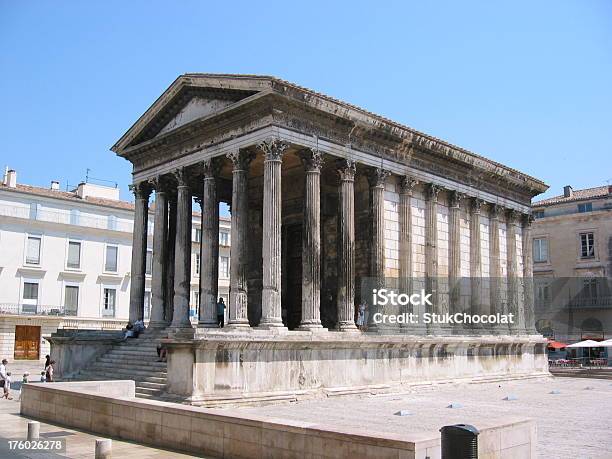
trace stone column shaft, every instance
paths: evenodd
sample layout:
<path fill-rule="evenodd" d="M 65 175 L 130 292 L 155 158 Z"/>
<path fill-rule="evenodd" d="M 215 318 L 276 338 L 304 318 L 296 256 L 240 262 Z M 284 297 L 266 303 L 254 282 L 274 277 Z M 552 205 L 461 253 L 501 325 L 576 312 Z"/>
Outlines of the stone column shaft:
<path fill-rule="evenodd" d="M 283 327 L 281 312 L 281 221 L 282 204 L 281 195 L 282 155 L 288 146 L 285 142 L 275 139 L 264 141 L 260 146 L 264 153 L 264 178 L 263 201 L 263 237 L 262 256 L 263 260 L 262 313 L 260 327 L 264 328 Z"/>
<path fill-rule="evenodd" d="M 499 218 L 503 208 L 497 205 L 491 205 L 489 229 L 489 252 L 490 274 L 490 313 L 504 313 L 501 301 L 502 301 L 500 289 L 502 288 L 501 281 L 500 248 L 499 225 Z"/>
<path fill-rule="evenodd" d="M 203 192 L 201 204 L 202 211 L 201 218 L 200 267 L 200 302 L 198 327 L 218 328 L 217 315 L 218 275 L 219 243 L 219 208 L 217 198 L 217 177 L 219 170 L 218 163 L 213 158 L 202 163 L 203 175 Z"/>
<path fill-rule="evenodd" d="M 471 314 L 483 314 L 487 312 L 483 310 L 481 295 L 482 289 L 482 262 L 480 225 L 481 209 L 484 202 L 477 198 L 473 198 L 471 202 L 470 225 L 470 276 L 471 298 Z"/>
<path fill-rule="evenodd" d="M 145 182 L 133 185 L 132 190 L 135 196 L 135 203 L 131 268 L 130 302 L 129 317 L 129 321 L 133 323 L 144 318 L 144 303 L 146 262 L 148 222 L 148 204 L 150 192 L 149 184 Z"/>
<path fill-rule="evenodd" d="M 521 320 L 518 313 L 518 295 L 517 262 L 516 229 L 515 222 L 516 212 L 512 210 L 507 212 L 506 238 L 507 252 L 507 295 L 508 313 L 514 314 L 514 324 L 508 324 L 509 330 L 515 330 L 519 328 Z"/>
<path fill-rule="evenodd" d="M 322 162 L 322 155 L 317 151 L 308 150 L 301 152 L 301 158 L 305 168 L 305 189 L 304 198 L 302 250 L 302 315 L 300 329 L 310 330 L 322 328 L 320 317 L 320 265 L 321 261 L 320 228 L 320 173 Z"/>
<path fill-rule="evenodd" d="M 411 294 L 413 285 L 412 278 L 412 210 L 411 202 L 413 190 L 418 181 L 410 177 L 406 176 L 401 179 L 400 185 L 399 208 L 399 259 L 400 293 Z M 413 312 L 412 305 L 408 305 L 403 312 L 408 313 Z M 410 324 L 401 324 L 401 328 L 407 328 Z"/>
<path fill-rule="evenodd" d="M 178 182 L 177 193 L 177 215 L 175 249 L 174 295 L 174 309 L 172 323 L 172 328 L 192 328 L 189 316 L 190 287 L 191 271 L 191 247 L 192 225 L 192 196 L 187 181 L 186 173 L 185 169 L 180 169 L 174 172 Z"/>
<path fill-rule="evenodd" d="M 354 161 L 348 159 L 338 161 L 338 171 L 340 176 L 339 197 L 338 236 L 338 289 L 337 296 L 338 330 L 343 331 L 357 331 L 354 319 L 355 276 L 354 263 L 355 230 L 354 221 L 354 179 L 356 170 Z"/>
<path fill-rule="evenodd" d="M 426 189 L 425 234 L 425 256 L 427 292 L 432 294 L 433 309 L 435 309 L 439 307 L 437 282 L 439 273 L 438 270 L 438 263 L 437 240 L 438 236 L 437 223 L 437 209 L 438 195 L 441 187 L 434 184 L 429 184 Z M 433 312 L 432 306 L 427 305 L 424 312 Z"/>
<path fill-rule="evenodd" d="M 166 241 L 167 255 L 165 261 L 166 268 L 165 289 L 165 298 L 164 319 L 166 324 L 170 324 L 173 318 L 174 304 L 174 281 L 175 259 L 176 230 L 177 210 L 177 196 L 173 193 L 168 195 L 168 220 L 167 243 Z"/>
<path fill-rule="evenodd" d="M 164 283 L 166 272 L 167 242 L 168 232 L 168 208 L 167 193 L 159 177 L 154 182 L 156 188 L 155 203 L 155 214 L 153 244 L 152 277 L 152 302 L 150 320 L 149 326 L 155 328 L 161 328 L 165 327 L 165 309 L 166 289 Z"/>
<path fill-rule="evenodd" d="M 463 194 L 453 191 L 451 195 L 449 214 L 449 293 L 450 313 L 459 312 L 461 311 L 460 303 L 461 299 L 461 261 L 460 238 L 460 225 L 461 213 L 460 204 Z"/>
<path fill-rule="evenodd" d="M 237 150 L 227 155 L 233 164 L 231 223 L 230 279 L 230 298 L 228 328 L 249 327 L 248 314 L 247 276 L 248 262 L 247 244 L 248 240 L 248 170 L 252 157 L 247 151 Z"/>
<path fill-rule="evenodd" d="M 536 334 L 535 325 L 534 296 L 533 271 L 532 244 L 531 229 L 533 218 L 531 214 L 525 214 L 523 217 L 523 236 L 522 240 L 523 248 L 523 280 L 524 284 L 523 293 L 523 300 L 525 327 L 527 333 Z"/>

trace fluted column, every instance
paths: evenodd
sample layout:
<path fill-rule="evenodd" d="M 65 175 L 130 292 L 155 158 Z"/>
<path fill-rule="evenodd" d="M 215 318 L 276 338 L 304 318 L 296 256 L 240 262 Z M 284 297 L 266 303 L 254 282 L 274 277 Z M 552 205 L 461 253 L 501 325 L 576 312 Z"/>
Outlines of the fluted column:
<path fill-rule="evenodd" d="M 281 174 L 282 156 L 288 147 L 287 143 L 277 139 L 270 139 L 261 143 L 259 147 L 264 153 L 264 178 L 263 201 L 263 244 L 262 248 L 263 268 L 262 305 L 262 315 L 260 323 L 260 328 L 271 328 L 284 327 L 281 315 L 281 213 L 282 206 L 281 193 Z"/>
<path fill-rule="evenodd" d="M 175 192 L 168 192 L 168 223 L 167 239 L 166 243 L 167 253 L 165 261 L 165 296 L 164 319 L 166 324 L 170 324 L 173 318 L 174 304 L 174 281 L 175 259 L 176 230 L 177 210 L 177 197 Z"/>
<path fill-rule="evenodd" d="M 412 212 L 411 200 L 414 188 L 418 183 L 417 179 L 407 176 L 403 176 L 400 182 L 399 211 L 399 259 L 400 293 L 412 294 Z M 401 313 L 413 313 L 412 305 L 407 305 Z M 410 324 L 400 324 L 400 328 L 410 328 Z"/>
<path fill-rule="evenodd" d="M 482 314 L 489 311 L 484 311 L 481 294 L 482 292 L 482 262 L 480 224 L 481 210 L 484 201 L 477 198 L 472 198 L 470 209 L 470 276 L 471 298 L 471 314 Z"/>
<path fill-rule="evenodd" d="M 190 285 L 191 273 L 191 246 L 192 224 L 192 197 L 188 181 L 187 172 L 183 167 L 173 172 L 178 183 L 177 192 L 177 208 L 175 252 L 174 293 L 174 306 L 173 317 L 171 326 L 174 328 L 192 328 L 189 316 Z"/>
<path fill-rule="evenodd" d="M 309 330 L 322 329 L 320 317 L 320 259 L 321 255 L 320 236 L 320 176 L 323 160 L 320 152 L 308 149 L 301 152 L 300 156 L 305 168 L 305 185 L 303 219 L 302 256 L 302 316 L 300 329 Z"/>
<path fill-rule="evenodd" d="M 450 198 L 449 221 L 449 291 L 450 313 L 460 312 L 461 290 L 461 261 L 460 238 L 460 222 L 461 214 L 460 205 L 463 195 L 456 191 L 452 191 Z"/>
<path fill-rule="evenodd" d="M 149 198 L 151 190 L 148 182 L 140 182 L 131 187 L 135 197 L 135 203 L 131 268 L 130 304 L 129 315 L 129 321 L 133 323 L 144 318 L 144 304 L 145 282 L 147 242 L 148 220 L 148 208 Z"/>
<path fill-rule="evenodd" d="M 203 181 L 202 185 L 201 220 L 200 269 L 200 301 L 198 327 L 213 328 L 218 327 L 217 314 L 218 276 L 219 242 L 219 208 L 217 198 L 217 178 L 219 171 L 219 162 L 213 158 L 202 162 Z"/>
<path fill-rule="evenodd" d="M 354 319 L 355 276 L 354 263 L 355 230 L 354 223 L 354 182 L 356 169 L 355 162 L 349 159 L 338 160 L 337 169 L 340 177 L 339 194 L 338 241 L 338 289 L 337 296 L 338 330 L 343 331 L 357 331 Z"/>
<path fill-rule="evenodd" d="M 379 288 L 384 287 L 385 281 L 384 225 L 384 195 L 386 178 L 390 175 L 390 172 L 381 168 L 373 168 L 368 175 L 368 179 L 370 186 L 370 222 L 371 228 L 370 251 L 370 276 L 374 279 L 374 288 Z"/>
<path fill-rule="evenodd" d="M 431 298 L 432 300 L 433 308 L 437 309 L 439 307 L 437 282 L 438 276 L 438 261 L 437 240 L 438 236 L 437 223 L 437 211 L 438 195 L 441 189 L 439 185 L 431 183 L 426 188 L 426 207 L 425 218 L 426 222 L 425 229 L 425 255 L 427 292 L 432 294 Z M 434 312 L 432 306 L 426 305 L 425 312 Z M 434 328 L 428 325 L 428 329 Z"/>
<path fill-rule="evenodd" d="M 168 234 L 168 210 L 167 191 L 161 177 L 158 177 L 152 181 L 155 188 L 155 210 L 154 225 L 152 271 L 152 291 L 151 312 L 149 326 L 153 328 L 163 328 L 166 326 L 164 309 L 165 305 L 166 292 L 164 281 L 166 274 L 167 240 Z"/>
<path fill-rule="evenodd" d="M 250 163 L 253 158 L 251 153 L 243 150 L 237 150 L 226 155 L 233 162 L 232 183 L 231 232 L 230 270 L 230 298 L 228 328 L 249 327 L 247 304 L 248 306 L 247 283 L 248 255 L 247 249 L 248 237 L 248 172 Z"/>
<path fill-rule="evenodd" d="M 503 313 L 502 300 L 500 288 L 502 288 L 501 277 L 500 252 L 499 221 L 503 208 L 493 203 L 490 207 L 489 240 L 489 252 L 490 274 L 490 309 L 491 313 Z M 501 328 L 501 325 L 494 328 Z"/>
<path fill-rule="evenodd" d="M 517 212 L 511 209 L 506 213 L 507 217 L 506 234 L 507 256 L 507 312 L 513 314 L 514 318 L 514 323 L 509 323 L 508 328 L 513 331 L 519 329 L 522 318 L 519 317 L 518 308 L 518 295 L 517 262 L 516 229 L 516 220 Z"/>
<path fill-rule="evenodd" d="M 535 325 L 534 296 L 533 271 L 532 244 L 531 231 L 532 224 L 534 220 L 532 214 L 523 214 L 522 222 L 523 226 L 523 235 L 522 239 L 523 249 L 523 280 L 524 284 L 523 293 L 523 300 L 525 327 L 527 333 L 536 334 Z"/>

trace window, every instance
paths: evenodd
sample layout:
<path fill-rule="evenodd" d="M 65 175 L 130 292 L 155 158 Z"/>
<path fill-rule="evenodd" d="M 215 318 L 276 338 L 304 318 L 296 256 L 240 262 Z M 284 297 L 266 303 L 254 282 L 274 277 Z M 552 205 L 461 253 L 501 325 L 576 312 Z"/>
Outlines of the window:
<path fill-rule="evenodd" d="M 73 225 L 79 225 L 79 223 L 80 211 L 77 209 L 72 209 L 70 213 L 70 224 Z"/>
<path fill-rule="evenodd" d="M 583 204 L 578 204 L 578 212 L 580 213 L 591 212 L 592 210 L 592 203 L 585 203 Z"/>
<path fill-rule="evenodd" d="M 116 230 L 117 226 L 117 217 L 113 215 L 109 215 L 107 219 L 107 229 L 110 230 Z"/>
<path fill-rule="evenodd" d="M 110 272 L 117 272 L 118 247 L 109 245 L 106 248 L 105 271 Z"/>
<path fill-rule="evenodd" d="M 200 274 L 200 254 L 198 253 L 196 253 L 194 259 L 194 270 L 195 276 L 199 276 Z"/>
<path fill-rule="evenodd" d="M 35 220 L 38 218 L 39 212 L 39 204 L 35 203 L 30 203 L 30 207 L 29 216 L 30 219 Z"/>
<path fill-rule="evenodd" d="M 224 278 L 228 278 L 229 276 L 229 257 L 223 256 L 220 257 L 219 268 L 219 277 Z"/>
<path fill-rule="evenodd" d="M 581 248 L 581 258 L 592 258 L 595 256 L 594 245 L 594 235 L 591 231 L 591 233 L 586 233 L 580 234 Z"/>
<path fill-rule="evenodd" d="M 72 316 L 76 316 L 78 311 L 78 306 L 79 286 L 69 286 L 65 286 L 64 311 L 65 315 Z"/>
<path fill-rule="evenodd" d="M 35 236 L 28 236 L 26 254 L 26 264 L 33 264 L 37 265 L 40 264 L 41 237 Z"/>
<path fill-rule="evenodd" d="M 81 243 L 74 241 L 69 241 L 68 252 L 67 267 L 73 269 L 80 269 L 80 261 Z"/>
<path fill-rule="evenodd" d="M 227 232 L 220 232 L 219 235 L 219 244 L 225 246 L 229 246 L 229 233 Z"/>
<path fill-rule="evenodd" d="M 114 317 L 115 313 L 116 295 L 116 289 L 110 288 L 104 288 L 103 307 L 102 316 L 107 317 Z"/>
<path fill-rule="evenodd" d="M 194 230 L 194 234 L 193 241 L 199 243 L 201 242 L 201 229 L 199 228 L 195 228 Z"/>
<path fill-rule="evenodd" d="M 24 300 L 28 300 L 38 302 L 39 285 L 38 283 L 30 282 L 24 282 L 23 297 Z"/>
<path fill-rule="evenodd" d="M 152 271 L 152 256 L 153 254 L 152 250 L 147 250 L 146 257 L 146 275 L 151 275 Z"/>
<path fill-rule="evenodd" d="M 583 279 L 583 284 L 582 297 L 590 299 L 595 299 L 597 296 L 597 279 L 593 278 Z"/>
<path fill-rule="evenodd" d="M 548 242 L 546 238 L 534 238 L 533 243 L 533 256 L 534 262 L 548 262 Z"/>
<path fill-rule="evenodd" d="M 194 302 L 193 303 L 195 308 L 190 311 L 193 311 L 192 316 L 198 316 L 198 312 L 200 303 L 200 296 L 199 292 L 195 291 L 193 294 L 193 298 Z"/>
<path fill-rule="evenodd" d="M 544 210 L 538 210 L 533 212 L 533 217 L 537 219 L 545 217 L 544 216 Z"/>

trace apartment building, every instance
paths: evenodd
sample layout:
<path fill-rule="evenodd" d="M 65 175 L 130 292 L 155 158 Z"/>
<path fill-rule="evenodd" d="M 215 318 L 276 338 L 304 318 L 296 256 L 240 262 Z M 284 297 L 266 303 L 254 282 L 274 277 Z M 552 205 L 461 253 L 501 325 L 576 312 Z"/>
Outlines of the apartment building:
<path fill-rule="evenodd" d="M 559 341 L 572 342 L 588 339 L 600 340 L 612 337 L 612 186 L 608 185 L 574 191 L 571 186 L 564 187 L 563 194 L 533 203 L 533 213 L 535 220 L 533 227 L 533 255 L 535 295 L 536 328 L 544 335 Z"/>
<path fill-rule="evenodd" d="M 129 305 L 132 233 L 134 208 L 133 203 L 121 201 L 118 188 L 89 183 L 81 183 L 72 191 L 61 191 L 59 182 L 53 181 L 47 189 L 18 183 L 16 171 L 7 171 L 0 187 L 0 357 L 11 359 L 41 359 L 49 351 L 48 343 L 42 338 L 60 328 L 121 329 L 128 319 Z M 192 243 L 191 317 L 196 322 L 199 303 L 199 289 L 200 213 L 193 212 Z M 227 301 L 229 293 L 229 270 L 230 220 L 222 217 L 220 224 L 219 293 Z M 147 256 L 147 273 L 145 301 L 145 320 L 151 305 L 150 281 L 152 252 L 149 248 Z M 149 225 L 148 247 L 152 247 L 153 221 Z"/>

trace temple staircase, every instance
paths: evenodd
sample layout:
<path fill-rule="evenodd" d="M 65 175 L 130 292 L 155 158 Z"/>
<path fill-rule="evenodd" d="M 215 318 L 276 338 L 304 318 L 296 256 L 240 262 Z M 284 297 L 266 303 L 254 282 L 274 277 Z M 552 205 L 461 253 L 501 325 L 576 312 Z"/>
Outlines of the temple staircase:
<path fill-rule="evenodd" d="M 126 341 L 115 344 L 111 349 L 89 365 L 82 369 L 71 379 L 76 380 L 135 380 L 136 397 L 147 398 L 161 396 L 165 390 L 167 374 L 167 362 L 158 362 L 157 347 L 161 339 L 167 337 L 167 333 L 162 330 L 145 330 L 136 338 L 130 338 Z"/>

